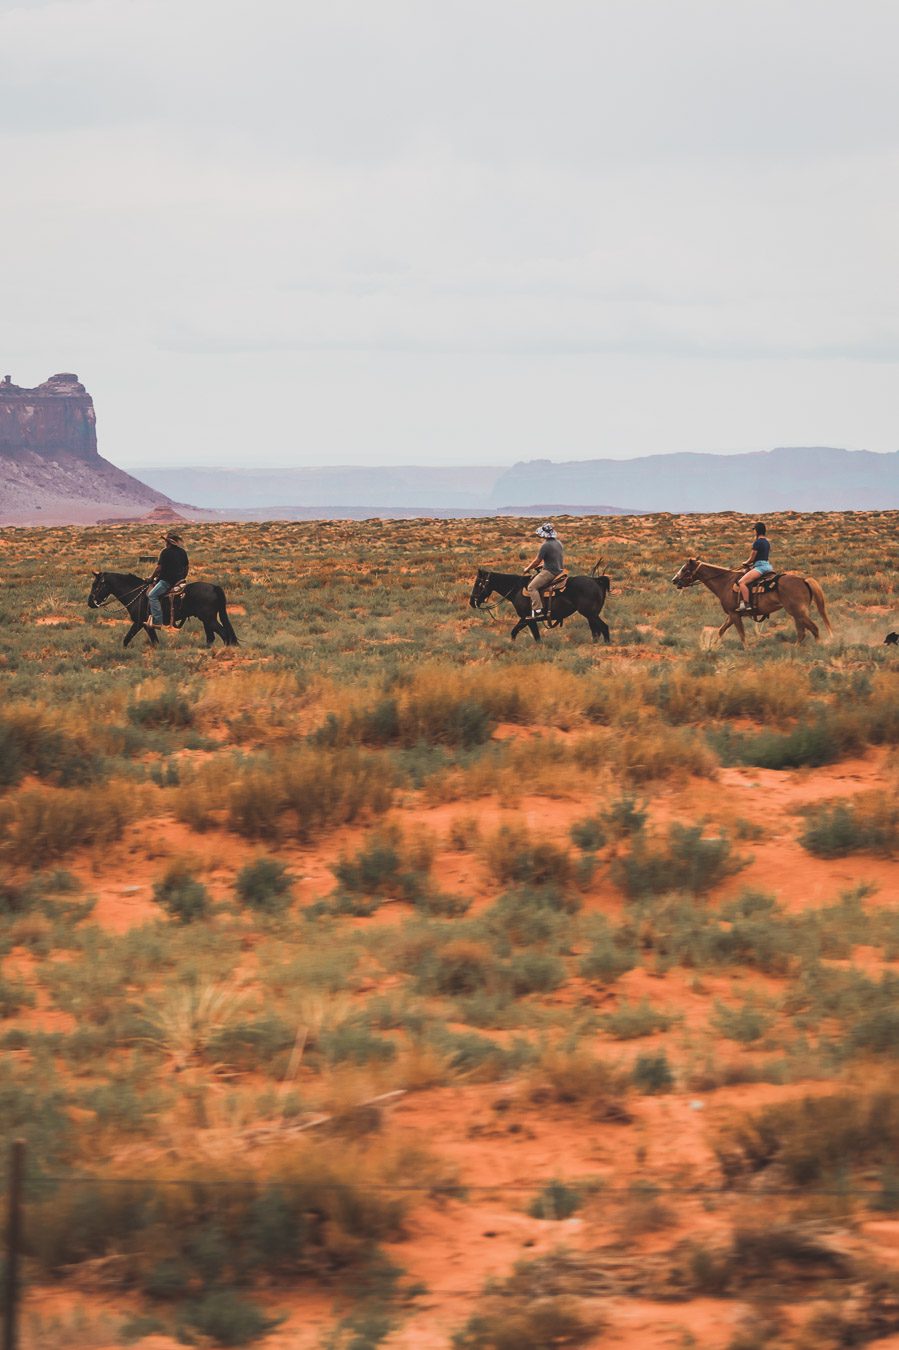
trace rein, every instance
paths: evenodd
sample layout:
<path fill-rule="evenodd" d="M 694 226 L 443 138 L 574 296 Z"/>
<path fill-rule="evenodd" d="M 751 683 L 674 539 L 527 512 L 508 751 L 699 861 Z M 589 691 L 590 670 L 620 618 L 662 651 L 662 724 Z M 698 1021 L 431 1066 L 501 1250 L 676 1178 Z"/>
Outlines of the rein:
<path fill-rule="evenodd" d="M 111 591 L 103 600 L 94 602 L 94 608 L 100 608 L 105 607 L 114 600 L 119 600 L 126 608 L 130 600 L 141 592 L 146 592 L 150 585 L 150 581 L 140 583 L 138 587 L 120 597 Z"/>
<path fill-rule="evenodd" d="M 488 601 L 486 597 L 483 601 L 476 603 L 475 608 L 478 614 L 486 610 L 490 617 L 490 622 L 497 622 L 496 610 L 496 606 Z M 516 580 L 507 592 L 502 592 L 496 587 L 495 592 L 501 600 L 510 600 L 516 590 L 519 582 Z M 488 581 L 491 574 L 488 573 Z M 491 586 L 491 591 L 495 590 Z"/>

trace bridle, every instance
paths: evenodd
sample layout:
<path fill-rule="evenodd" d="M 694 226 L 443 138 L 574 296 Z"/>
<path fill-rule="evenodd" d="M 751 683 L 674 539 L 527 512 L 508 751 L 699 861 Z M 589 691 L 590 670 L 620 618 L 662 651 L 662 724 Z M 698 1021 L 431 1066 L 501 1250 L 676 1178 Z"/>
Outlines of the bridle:
<path fill-rule="evenodd" d="M 114 600 L 119 600 L 126 608 L 130 600 L 141 592 L 145 592 L 151 583 L 144 582 L 122 597 L 118 597 L 110 590 L 103 600 L 94 600 L 93 608 L 104 608 Z M 99 574 L 105 578 L 103 584 L 106 585 L 105 574 Z"/>
<path fill-rule="evenodd" d="M 517 587 L 517 582 L 506 592 L 502 592 L 490 585 L 490 579 L 493 573 L 486 571 L 483 578 L 483 582 L 476 582 L 476 587 L 483 592 L 482 596 L 475 599 L 474 606 L 475 610 L 480 613 L 485 611 L 490 615 L 491 621 L 496 621 L 496 606 L 488 601 L 488 597 L 494 590 L 501 600 L 510 600 Z"/>
<path fill-rule="evenodd" d="M 698 574 L 699 569 L 702 565 L 701 560 L 697 559 L 687 561 L 672 580 L 674 585 L 679 589 L 685 589 L 696 584 L 699 579 Z M 683 578 L 682 574 L 687 566 L 692 569 L 687 576 Z"/>

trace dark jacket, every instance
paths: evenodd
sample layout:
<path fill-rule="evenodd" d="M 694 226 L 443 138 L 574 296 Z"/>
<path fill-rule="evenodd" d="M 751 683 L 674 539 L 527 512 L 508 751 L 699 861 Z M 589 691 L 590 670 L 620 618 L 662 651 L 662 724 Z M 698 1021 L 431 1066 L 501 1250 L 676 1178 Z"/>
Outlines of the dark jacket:
<path fill-rule="evenodd" d="M 167 544 L 160 554 L 156 569 L 157 578 L 164 581 L 173 586 L 188 575 L 189 567 L 188 555 L 184 549 L 174 544 Z"/>

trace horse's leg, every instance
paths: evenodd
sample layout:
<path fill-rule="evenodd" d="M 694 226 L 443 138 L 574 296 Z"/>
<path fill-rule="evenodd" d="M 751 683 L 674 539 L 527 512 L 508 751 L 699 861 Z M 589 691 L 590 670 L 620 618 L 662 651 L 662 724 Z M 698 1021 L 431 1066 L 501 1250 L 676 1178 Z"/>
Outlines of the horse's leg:
<path fill-rule="evenodd" d="M 542 641 L 539 624 L 536 620 L 525 620 L 531 632 L 533 639 L 538 642 Z"/>
<path fill-rule="evenodd" d="M 610 644 L 610 629 L 608 625 L 601 617 L 597 616 L 597 623 L 601 631 L 602 636 L 606 644 Z"/>
<path fill-rule="evenodd" d="M 527 621 L 521 617 L 509 634 L 512 640 L 515 640 L 519 634 L 526 626 Z"/>
<path fill-rule="evenodd" d="M 729 613 L 724 622 L 720 627 L 717 634 L 719 642 L 721 640 L 726 632 L 734 623 L 734 618 Z"/>
<path fill-rule="evenodd" d="M 145 626 L 145 630 L 152 647 L 155 647 L 159 645 L 159 635 L 155 627 L 149 627 Z"/>
<path fill-rule="evenodd" d="M 214 646 L 215 638 L 215 630 L 218 630 L 224 641 L 224 635 L 220 627 L 205 619 L 202 619 L 206 638 L 206 648 L 208 649 Z"/>
<path fill-rule="evenodd" d="M 127 648 L 135 635 L 138 633 L 143 626 L 139 621 L 134 621 L 123 641 L 123 647 Z"/>
<path fill-rule="evenodd" d="M 746 637 L 744 625 L 742 617 L 738 614 L 734 614 L 731 618 L 731 622 L 737 630 L 742 645 L 745 649 L 746 643 Z"/>

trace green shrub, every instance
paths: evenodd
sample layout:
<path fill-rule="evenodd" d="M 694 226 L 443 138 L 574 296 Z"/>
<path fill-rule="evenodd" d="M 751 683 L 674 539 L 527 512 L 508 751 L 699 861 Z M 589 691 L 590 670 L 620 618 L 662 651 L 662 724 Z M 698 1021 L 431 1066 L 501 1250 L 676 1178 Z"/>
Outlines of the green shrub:
<path fill-rule="evenodd" d="M 612 868 L 612 878 L 632 900 L 677 891 L 698 895 L 706 893 L 745 864 L 732 858 L 730 841 L 724 836 L 704 839 L 701 827 L 673 823 L 668 834 L 667 845 L 655 848 L 639 835 L 630 853 L 614 862 Z"/>
<path fill-rule="evenodd" d="M 211 904 L 206 887 L 195 878 L 192 864 L 187 859 L 175 859 L 170 863 L 161 879 L 154 885 L 153 892 L 155 901 L 178 921 L 187 924 L 208 916 L 211 910 Z"/>
<path fill-rule="evenodd" d="M 672 1025 L 674 1018 L 653 1008 L 645 997 L 641 1002 L 634 1004 L 622 1001 L 615 1011 L 603 1018 L 603 1028 L 616 1039 L 636 1039 L 651 1035 L 658 1031 L 665 1031 Z"/>
<path fill-rule="evenodd" d="M 419 970 L 418 983 L 424 991 L 454 996 L 471 994 L 491 986 L 494 982 L 497 963 L 492 953 L 485 945 L 468 939 L 461 938 L 450 941 L 426 954 Z"/>
<path fill-rule="evenodd" d="M 64 787 L 81 785 L 96 781 L 103 776 L 103 762 L 85 738 L 80 738 L 54 725 L 48 712 L 38 707 L 19 705 L 0 711 L 0 789 L 13 786 L 28 774 Z"/>
<path fill-rule="evenodd" d="M 15 796 L 0 803 L 0 851 L 16 863 L 50 862 L 79 847 L 112 843 L 119 837 L 125 825 L 138 814 L 141 804 L 134 793 L 104 792 L 101 810 L 97 794 L 93 789 L 74 787 L 54 789 L 37 788 L 20 790 Z"/>
<path fill-rule="evenodd" d="M 600 1336 L 605 1325 L 602 1317 L 592 1308 L 588 1318 L 584 1307 L 571 1291 L 591 1292 L 589 1273 L 582 1271 L 576 1258 L 563 1250 L 551 1252 L 535 1261 L 518 1263 L 511 1275 L 501 1281 L 489 1280 L 483 1298 L 468 1322 L 452 1338 L 453 1350 L 554 1350 L 581 1345 Z"/>
<path fill-rule="evenodd" d="M 508 974 L 514 994 L 518 996 L 536 992 L 549 992 L 559 987 L 565 979 L 565 967 L 557 957 L 547 953 L 532 951 L 526 951 L 514 955 L 508 966 Z"/>
<path fill-rule="evenodd" d="M 588 953 L 581 960 L 579 966 L 580 973 L 584 978 L 608 984 L 612 983 L 637 964 L 638 954 L 634 948 L 619 945 L 610 937 L 603 937 L 595 941 Z"/>
<path fill-rule="evenodd" d="M 575 846 L 584 851 L 591 852 L 602 848 L 606 842 L 606 832 L 601 817 L 593 816 L 574 823 L 570 828 L 569 834 Z"/>
<path fill-rule="evenodd" d="M 715 1148 L 724 1174 L 729 1179 L 762 1171 L 776 1162 L 793 1184 L 807 1185 L 835 1179 L 861 1167 L 882 1167 L 893 1164 L 899 1144 L 899 1093 L 854 1091 L 833 1093 L 772 1105 L 744 1118 L 724 1132 Z"/>
<path fill-rule="evenodd" d="M 340 885 L 352 895 L 367 897 L 387 897 L 417 903 L 425 900 L 428 890 L 433 851 L 430 841 L 423 837 L 411 840 L 404 840 L 399 830 L 394 828 L 375 834 L 352 859 L 340 859 L 333 869 Z"/>
<path fill-rule="evenodd" d="M 280 912 L 290 903 L 292 882 L 286 865 L 277 859 L 263 857 L 245 865 L 238 873 L 235 882 L 235 890 L 239 900 L 255 910 L 266 912 Z"/>
<path fill-rule="evenodd" d="M 549 1220 L 562 1220 L 568 1218 L 580 1208 L 583 1202 L 583 1191 L 576 1187 L 571 1187 L 558 1180 L 553 1180 L 547 1184 L 528 1206 L 528 1212 L 532 1217 Z"/>
<path fill-rule="evenodd" d="M 632 1071 L 632 1080 L 635 1086 L 645 1093 L 656 1094 L 670 1091 L 674 1084 L 674 1075 L 664 1050 L 654 1054 L 641 1054 L 636 1058 Z"/>
<path fill-rule="evenodd" d="M 192 726 L 194 721 L 193 709 L 187 698 L 175 688 L 168 688 L 156 696 L 135 700 L 128 705 L 128 719 L 135 725 L 153 728 L 165 727 L 175 729 L 182 729 Z"/>
<path fill-rule="evenodd" d="M 759 1041 L 771 1027 L 774 1018 L 753 1002 L 747 1001 L 736 1009 L 716 1001 L 713 1024 L 717 1032 L 723 1037 L 748 1045 Z"/>
<path fill-rule="evenodd" d="M 800 837 L 800 842 L 810 853 L 823 858 L 836 858 L 859 852 L 890 853 L 899 839 L 899 810 L 892 802 L 877 811 L 865 810 L 866 802 L 845 803 L 841 802 L 830 806 L 824 806 L 809 812 L 807 823 Z"/>
<path fill-rule="evenodd" d="M 625 794 L 610 804 L 606 818 L 612 837 L 616 839 L 626 838 L 638 833 L 644 828 L 647 814 L 646 810 L 638 806 L 636 798 L 630 794 Z"/>
<path fill-rule="evenodd" d="M 0 1020 L 16 1015 L 23 1007 L 33 1007 L 35 1003 L 35 995 L 26 985 L 19 981 L 9 979 L 0 975 Z"/>
<path fill-rule="evenodd" d="M 184 1305 L 180 1315 L 182 1326 L 192 1332 L 211 1339 L 217 1345 L 226 1347 L 243 1346 L 260 1339 L 280 1324 L 285 1319 L 268 1317 L 254 1304 L 230 1290 L 214 1290 L 198 1300 L 193 1300 Z"/>
<path fill-rule="evenodd" d="M 179 1300 L 187 1289 L 200 1289 L 204 1295 L 263 1276 L 268 1284 L 295 1283 L 298 1276 L 354 1271 L 357 1279 L 377 1255 L 377 1242 L 399 1238 L 405 1203 L 403 1196 L 368 1186 L 356 1152 L 331 1153 L 304 1153 L 292 1160 L 289 1172 L 265 1179 L 232 1178 L 210 1166 L 193 1173 L 106 1185 L 88 1180 L 38 1192 L 25 1214 L 26 1253 L 45 1276 L 55 1276 L 64 1267 L 116 1252 L 115 1280 L 121 1288 L 137 1287 L 159 1300 Z M 386 1180 L 401 1179 L 403 1174 L 392 1172 Z"/>
<path fill-rule="evenodd" d="M 568 917 L 579 909 L 582 900 L 572 891 L 552 885 L 538 886 L 521 886 L 503 894 L 484 915 L 483 922 L 499 942 L 507 941 L 516 946 L 528 947 L 538 944 L 558 944 L 565 941 L 569 930 Z"/>
<path fill-rule="evenodd" d="M 567 850 L 548 841 L 536 840 L 522 828 L 503 825 L 484 848 L 486 862 L 496 880 L 502 884 L 527 884 L 533 886 L 552 885 L 562 887 L 572 884 L 575 875 L 572 857 Z"/>
<path fill-rule="evenodd" d="M 286 838 L 292 836 L 304 844 L 326 829 L 349 824 L 365 815 L 384 813 L 392 801 L 392 777 L 381 757 L 351 749 L 326 750 L 308 746 L 268 764 L 256 764 L 240 770 L 225 794 L 229 827 L 248 838 Z M 188 815 L 197 809 L 191 784 L 184 786 L 179 799 Z"/>
<path fill-rule="evenodd" d="M 836 762 L 863 749 L 867 738 L 866 722 L 853 714 L 821 712 L 813 720 L 801 722 L 792 730 L 785 733 L 766 731 L 755 736 L 732 740 L 725 757 L 737 762 L 769 769 L 779 770 L 803 767 L 819 767 Z"/>

